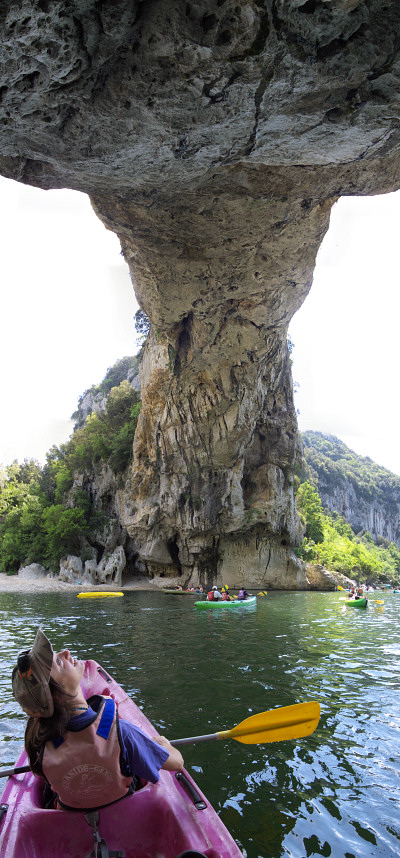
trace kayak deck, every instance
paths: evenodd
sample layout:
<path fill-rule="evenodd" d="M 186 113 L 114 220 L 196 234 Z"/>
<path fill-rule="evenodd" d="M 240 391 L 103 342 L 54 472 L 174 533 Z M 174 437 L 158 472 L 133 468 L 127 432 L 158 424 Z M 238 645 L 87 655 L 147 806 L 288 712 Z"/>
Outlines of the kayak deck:
<path fill-rule="evenodd" d="M 86 592 L 81 592 L 77 594 L 77 598 L 87 598 L 108 597 L 120 597 L 124 595 L 124 592 L 114 591 L 90 591 Z"/>
<path fill-rule="evenodd" d="M 209 609 L 232 608 L 230 609 L 243 608 L 241 607 L 247 608 L 251 606 L 255 606 L 257 602 L 256 596 L 249 598 L 245 600 L 239 600 L 225 601 L 221 600 L 215 601 L 204 600 L 195 602 L 195 607 L 201 609 Z"/>
<path fill-rule="evenodd" d="M 221 820 L 185 769 L 183 774 L 161 771 L 158 784 L 146 783 L 133 795 L 100 810 L 99 833 L 106 840 L 109 850 L 125 850 L 125 858 L 175 858 L 186 850 L 196 851 L 208 858 L 243 858 L 242 854 Z M 43 780 L 29 773 L 9 777 L 0 802 L 9 807 L 0 823 L 0 854 L 12 858 L 84 858 L 93 848 L 93 834 L 82 812 L 43 808 Z M 157 732 L 141 711 L 117 684 L 96 662 L 89 660 L 86 664 L 82 684 L 86 698 L 92 694 L 104 694 L 115 698 L 120 716 L 134 723 L 152 737 Z M 16 765 L 25 765 L 28 759 L 23 751 Z"/>
<path fill-rule="evenodd" d="M 368 599 L 363 597 L 363 598 L 350 599 L 346 600 L 345 604 L 348 606 L 353 607 L 362 608 L 366 608 L 368 604 Z"/>

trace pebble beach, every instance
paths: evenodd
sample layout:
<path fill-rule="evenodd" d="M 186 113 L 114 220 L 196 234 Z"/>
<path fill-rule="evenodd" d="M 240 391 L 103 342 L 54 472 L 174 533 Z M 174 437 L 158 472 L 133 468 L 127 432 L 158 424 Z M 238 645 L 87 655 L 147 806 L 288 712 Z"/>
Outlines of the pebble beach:
<path fill-rule="evenodd" d="M 64 592 L 101 591 L 148 590 L 159 590 L 159 588 L 151 582 L 144 578 L 129 579 L 120 586 L 112 586 L 103 584 L 99 585 L 81 585 L 66 583 L 61 581 L 56 577 L 42 576 L 44 577 L 25 577 L 17 575 L 8 575 L 5 573 L 0 573 L 0 592 Z"/>

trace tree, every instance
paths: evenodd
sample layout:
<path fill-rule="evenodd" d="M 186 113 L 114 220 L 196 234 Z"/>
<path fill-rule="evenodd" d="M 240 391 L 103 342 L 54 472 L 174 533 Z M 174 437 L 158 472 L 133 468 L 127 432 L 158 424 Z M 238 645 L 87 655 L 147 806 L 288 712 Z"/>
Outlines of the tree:
<path fill-rule="evenodd" d="M 135 328 L 138 335 L 138 339 L 141 344 L 143 344 L 147 338 L 150 328 L 150 321 L 147 315 L 140 309 L 135 313 Z"/>
<path fill-rule="evenodd" d="M 133 390 L 129 383 L 126 379 L 120 383 L 118 387 L 114 387 L 108 395 L 106 405 L 106 421 L 112 432 L 120 430 L 125 422 L 129 419 L 132 406 L 138 402 L 138 396 L 137 392 Z"/>
<path fill-rule="evenodd" d="M 47 539 L 47 543 L 48 561 L 52 567 L 56 567 L 63 556 L 67 554 L 79 554 L 83 539 L 87 531 L 87 526 L 84 511 L 79 508 L 65 508 L 60 504 L 46 508 L 43 512 L 43 521 L 44 529 Z"/>
<path fill-rule="evenodd" d="M 117 387 L 125 380 L 126 380 L 130 370 L 136 369 L 136 373 L 137 375 L 138 361 L 137 356 L 126 356 L 115 363 L 112 367 L 108 368 L 105 376 L 102 382 L 96 387 L 92 388 L 93 392 L 99 391 L 109 393 L 113 387 Z"/>
<path fill-rule="evenodd" d="M 296 496 L 297 506 L 299 510 L 303 515 L 306 525 L 306 538 L 316 543 L 321 543 L 324 539 L 323 517 L 321 500 L 318 494 L 309 483 L 305 482 L 300 485 Z"/>

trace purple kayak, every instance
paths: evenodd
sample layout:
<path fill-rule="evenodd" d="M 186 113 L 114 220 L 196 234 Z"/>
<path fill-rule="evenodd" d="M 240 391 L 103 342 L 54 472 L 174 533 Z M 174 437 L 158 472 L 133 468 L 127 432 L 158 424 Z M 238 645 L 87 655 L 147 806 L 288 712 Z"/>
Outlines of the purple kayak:
<path fill-rule="evenodd" d="M 3 814 L 0 823 L 0 855 L 9 858 L 83 858 L 90 855 L 123 855 L 127 858 L 169 858 L 205 856 L 205 858 L 244 858 L 241 852 L 217 814 L 186 771 L 175 773 L 161 770 L 158 784 L 145 783 L 137 792 L 99 811 L 98 834 L 94 834 L 83 812 L 43 808 L 43 780 L 30 772 L 9 776 L 0 801 Z M 110 695 L 116 700 L 120 717 L 132 722 L 152 738 L 157 732 L 141 711 L 114 680 L 94 660 L 87 660 L 81 685 L 86 698 L 94 694 Z M 27 766 L 27 757 L 23 751 L 15 766 Z M 100 846 L 100 837 L 104 845 Z"/>

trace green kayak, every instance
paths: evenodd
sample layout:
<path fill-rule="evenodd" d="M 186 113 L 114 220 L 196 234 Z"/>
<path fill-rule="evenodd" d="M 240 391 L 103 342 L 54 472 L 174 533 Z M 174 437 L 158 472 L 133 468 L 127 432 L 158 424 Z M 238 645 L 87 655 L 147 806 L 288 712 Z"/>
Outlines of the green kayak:
<path fill-rule="evenodd" d="M 257 601 L 256 596 L 250 597 L 244 600 L 239 600 L 225 601 L 221 600 L 213 601 L 206 600 L 200 601 L 195 601 L 195 607 L 202 609 L 213 609 L 228 608 L 234 609 L 243 607 L 246 608 L 251 606 L 255 606 Z"/>
<path fill-rule="evenodd" d="M 357 598 L 355 599 L 348 599 L 345 603 L 347 606 L 361 608 L 366 608 L 368 604 L 368 599 L 366 598 Z"/>

